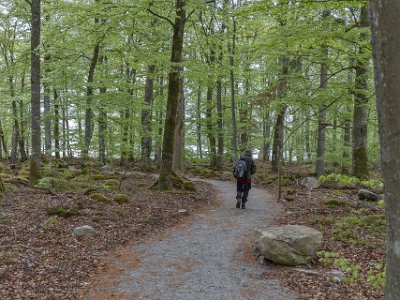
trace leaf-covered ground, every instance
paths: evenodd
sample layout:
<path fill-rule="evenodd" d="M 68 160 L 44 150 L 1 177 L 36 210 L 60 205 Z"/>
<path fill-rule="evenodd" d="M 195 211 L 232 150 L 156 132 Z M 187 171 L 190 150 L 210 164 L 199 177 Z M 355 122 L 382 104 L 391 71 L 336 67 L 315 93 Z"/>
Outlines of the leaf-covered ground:
<path fill-rule="evenodd" d="M 138 174 L 124 177 L 120 190 L 116 185 L 117 178 L 110 182 L 111 176 L 103 177 L 98 175 L 96 179 L 101 179 L 91 186 L 95 190 L 99 189 L 108 200 L 103 202 L 89 198 L 90 192 L 78 189 L 74 192 L 50 192 L 46 189 L 33 189 L 25 185 L 14 186 L 0 202 L 0 299 L 78 299 L 78 290 L 86 286 L 91 277 L 105 266 L 101 258 L 117 246 L 140 240 L 155 231 L 178 223 L 183 219 L 185 214 L 179 213 L 179 209 L 185 209 L 188 214 L 208 201 L 211 192 L 204 183 L 196 183 L 197 192 L 172 193 L 162 193 L 146 189 L 156 181 L 152 177 Z M 75 226 L 89 225 L 95 228 L 96 232 L 94 236 L 83 238 L 72 235 Z M 119 204 L 111 199 L 117 193 L 124 193 L 132 200 L 128 203 Z M 90 177 L 82 176 L 78 181 L 76 177 L 70 182 L 90 180 Z"/>
<path fill-rule="evenodd" d="M 289 173 L 283 182 L 283 197 L 291 201 L 283 200 L 284 212 L 281 217 L 275 221 L 279 224 L 297 224 L 313 227 L 323 233 L 322 253 L 309 265 L 301 268 L 317 271 L 314 275 L 301 272 L 292 267 L 278 266 L 268 262 L 269 271 L 264 273 L 265 279 L 279 279 L 282 283 L 296 291 L 306 299 L 330 299 L 334 300 L 383 299 L 382 273 L 385 260 L 385 242 L 386 228 L 384 216 L 384 209 L 378 207 L 377 203 L 357 200 L 358 186 L 352 189 L 343 189 L 335 183 L 310 191 L 297 186 L 301 175 L 294 175 Z M 347 276 L 342 281 L 338 282 L 327 275 L 330 270 L 339 270 Z M 277 183 L 275 176 L 269 183 L 269 189 L 276 194 Z"/>

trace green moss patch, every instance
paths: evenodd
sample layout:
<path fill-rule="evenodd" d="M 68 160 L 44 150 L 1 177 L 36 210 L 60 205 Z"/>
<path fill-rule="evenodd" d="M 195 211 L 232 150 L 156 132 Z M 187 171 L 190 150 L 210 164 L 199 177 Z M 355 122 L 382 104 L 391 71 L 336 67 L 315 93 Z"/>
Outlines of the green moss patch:
<path fill-rule="evenodd" d="M 79 215 L 79 208 L 75 207 L 74 208 L 64 207 L 51 207 L 47 208 L 47 214 L 50 216 L 57 216 L 65 218 L 68 218 Z"/>
<path fill-rule="evenodd" d="M 114 194 L 113 200 L 119 204 L 122 204 L 131 202 L 131 198 L 128 195 L 124 194 L 116 194 L 115 196 Z"/>
<path fill-rule="evenodd" d="M 108 202 L 109 200 L 104 194 L 100 193 L 94 193 L 90 195 L 89 194 L 89 198 L 95 201 L 101 202 L 105 203 L 103 202 Z"/>

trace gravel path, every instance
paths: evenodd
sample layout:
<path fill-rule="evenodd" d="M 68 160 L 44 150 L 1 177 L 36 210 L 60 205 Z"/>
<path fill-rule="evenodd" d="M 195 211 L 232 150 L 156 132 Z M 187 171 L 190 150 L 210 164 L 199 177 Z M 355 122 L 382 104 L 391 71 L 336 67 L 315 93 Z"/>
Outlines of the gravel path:
<path fill-rule="evenodd" d="M 150 240 L 120 251 L 118 259 L 114 259 L 111 267 L 90 290 L 87 300 L 97 299 L 159 299 L 165 300 L 180 299 L 184 300 L 241 299 L 280 299 L 285 300 L 296 299 L 293 293 L 275 281 L 267 281 L 259 279 L 259 275 L 268 268 L 257 264 L 252 254 L 254 248 L 251 241 L 253 228 L 258 225 L 264 225 L 271 221 L 279 211 L 279 207 L 275 203 L 273 197 L 264 190 L 255 188 L 251 189 L 246 211 L 235 207 L 235 186 L 232 182 L 208 181 L 216 190 L 217 200 L 211 199 L 209 209 L 196 214 L 190 221 L 159 234 Z"/>

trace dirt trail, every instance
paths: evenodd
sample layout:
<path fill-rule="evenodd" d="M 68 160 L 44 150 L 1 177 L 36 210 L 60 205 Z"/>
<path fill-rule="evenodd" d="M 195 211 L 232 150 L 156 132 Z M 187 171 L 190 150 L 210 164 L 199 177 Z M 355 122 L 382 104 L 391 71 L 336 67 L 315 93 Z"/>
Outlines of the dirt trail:
<path fill-rule="evenodd" d="M 252 252 L 252 230 L 255 226 L 268 224 L 279 211 L 279 207 L 275 203 L 273 197 L 264 190 L 255 188 L 251 190 L 246 211 L 235 207 L 235 187 L 232 182 L 209 181 L 216 191 L 217 199 L 211 199 L 209 209 L 196 214 L 190 221 L 166 231 L 147 241 L 119 251 L 119 257 L 113 259 L 110 264 L 110 269 L 91 287 L 86 300 L 115 299 L 160 299 L 165 300 L 180 299 L 184 300 L 241 299 L 285 300 L 296 299 L 295 295 L 275 281 L 260 280 L 260 274 L 266 269 L 255 262 Z"/>

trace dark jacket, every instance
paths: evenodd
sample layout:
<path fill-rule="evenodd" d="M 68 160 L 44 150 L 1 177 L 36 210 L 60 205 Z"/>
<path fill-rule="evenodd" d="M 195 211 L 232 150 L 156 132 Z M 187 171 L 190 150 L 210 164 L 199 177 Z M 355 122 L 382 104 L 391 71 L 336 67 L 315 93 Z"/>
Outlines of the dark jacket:
<path fill-rule="evenodd" d="M 247 170 L 248 170 L 243 178 L 237 178 L 237 182 L 240 183 L 251 183 L 251 175 L 255 174 L 256 172 L 256 166 L 253 159 L 251 157 L 247 156 L 243 156 L 239 159 L 241 160 L 245 160 L 247 164 Z"/>

